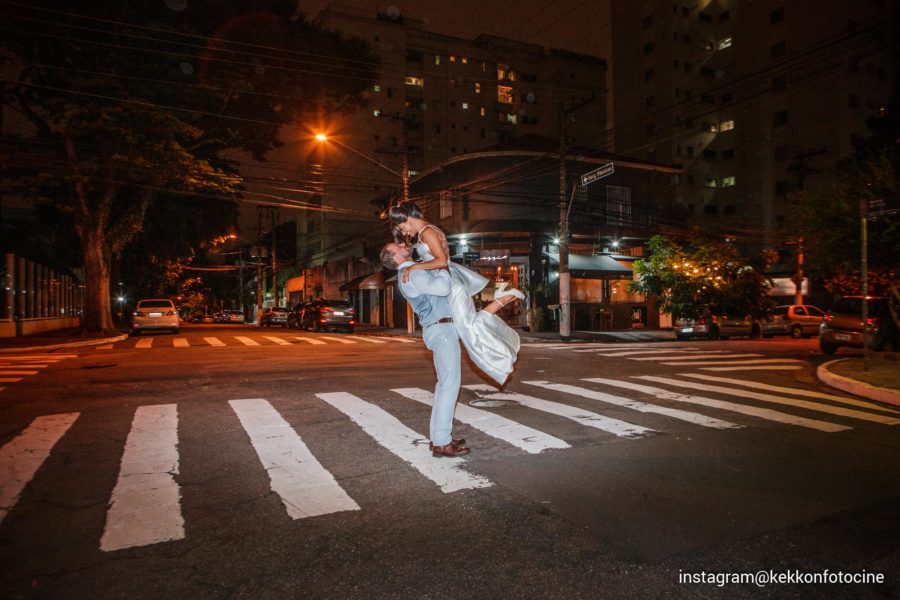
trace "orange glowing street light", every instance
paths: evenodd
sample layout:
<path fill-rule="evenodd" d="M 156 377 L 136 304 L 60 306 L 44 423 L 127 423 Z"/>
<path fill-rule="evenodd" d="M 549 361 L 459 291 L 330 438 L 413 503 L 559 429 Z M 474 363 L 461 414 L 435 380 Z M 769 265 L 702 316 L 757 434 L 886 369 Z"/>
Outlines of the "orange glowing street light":
<path fill-rule="evenodd" d="M 399 172 L 389 167 L 377 160 L 351 147 L 335 138 L 331 137 L 324 133 L 315 133 L 315 139 L 319 142 L 323 142 L 330 141 L 372 163 L 401 178 L 403 186 L 403 200 L 406 201 L 409 197 L 409 173 L 408 169 L 404 168 L 403 172 Z"/>

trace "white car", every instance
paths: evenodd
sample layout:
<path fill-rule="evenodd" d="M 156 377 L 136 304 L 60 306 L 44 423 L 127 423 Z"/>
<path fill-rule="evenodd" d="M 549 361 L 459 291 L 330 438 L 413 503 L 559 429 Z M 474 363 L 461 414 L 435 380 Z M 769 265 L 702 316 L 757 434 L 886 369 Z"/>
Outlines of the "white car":
<path fill-rule="evenodd" d="M 180 318 L 173 301 L 166 299 L 145 299 L 139 301 L 133 315 L 132 333 L 136 335 L 145 331 L 160 330 L 168 330 L 175 334 L 179 333 L 180 327 Z"/>
<path fill-rule="evenodd" d="M 782 305 L 771 310 L 763 326 L 763 334 L 767 336 L 778 335 L 788 335 L 796 339 L 811 336 L 818 334 L 820 326 L 825 317 L 825 313 L 820 309 L 811 305 Z"/>

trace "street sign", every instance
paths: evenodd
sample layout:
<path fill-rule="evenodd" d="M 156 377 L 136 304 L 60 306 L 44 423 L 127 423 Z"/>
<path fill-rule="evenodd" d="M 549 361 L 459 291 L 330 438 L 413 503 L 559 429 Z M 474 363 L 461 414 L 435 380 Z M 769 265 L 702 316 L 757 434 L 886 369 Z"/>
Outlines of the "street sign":
<path fill-rule="evenodd" d="M 581 185 L 585 186 L 597 180 L 610 175 L 614 173 L 614 163 L 608 163 L 596 169 L 582 175 L 581 178 Z"/>
<path fill-rule="evenodd" d="M 464 260 L 472 261 L 481 259 L 480 258 L 480 252 L 464 252 L 463 255 Z"/>

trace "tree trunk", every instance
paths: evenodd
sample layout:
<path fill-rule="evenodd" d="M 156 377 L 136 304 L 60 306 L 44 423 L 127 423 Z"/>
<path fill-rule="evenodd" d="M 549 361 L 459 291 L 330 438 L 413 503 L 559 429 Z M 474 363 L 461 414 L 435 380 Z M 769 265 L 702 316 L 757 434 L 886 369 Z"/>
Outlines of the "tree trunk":
<path fill-rule="evenodd" d="M 85 285 L 84 306 L 84 316 L 82 324 L 82 330 L 87 333 L 102 334 L 109 335 L 118 333 L 113 323 L 110 298 L 109 253 L 107 246 L 105 233 L 101 230 L 89 229 L 82 232 L 82 247 Z"/>

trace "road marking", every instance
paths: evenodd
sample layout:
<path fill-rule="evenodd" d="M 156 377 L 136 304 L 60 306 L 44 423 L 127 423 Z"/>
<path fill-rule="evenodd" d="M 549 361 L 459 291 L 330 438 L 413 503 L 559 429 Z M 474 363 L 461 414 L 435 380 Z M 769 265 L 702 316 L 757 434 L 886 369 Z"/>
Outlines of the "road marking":
<path fill-rule="evenodd" d="M 354 338 L 354 339 L 376 344 L 387 344 L 384 340 L 377 339 L 372 337 L 364 336 L 358 336 Z"/>
<path fill-rule="evenodd" d="M 320 339 L 335 341 L 344 344 L 356 344 L 357 342 L 352 340 L 334 337 L 319 336 Z"/>
<path fill-rule="evenodd" d="M 870 413 L 791 398 L 727 387 L 708 385 L 691 381 L 684 381 L 665 377 L 647 376 L 636 376 L 637 378 L 677 386 L 732 395 L 801 408 L 809 410 L 892 425 L 900 423 L 900 419 Z"/>
<path fill-rule="evenodd" d="M 291 345 L 291 342 L 288 341 L 282 338 L 280 338 L 273 336 L 263 336 L 265 340 L 266 339 L 269 340 L 279 345 Z"/>
<path fill-rule="evenodd" d="M 798 370 L 804 368 L 799 365 L 764 365 L 762 366 L 748 366 L 726 367 L 700 367 L 699 370 L 708 371 L 730 372 L 735 371 L 749 371 L 772 370 Z"/>
<path fill-rule="evenodd" d="M 95 346 L 95 350 L 110 350 L 114 349 L 114 345 L 112 344 L 107 344 L 103 345 Z"/>
<path fill-rule="evenodd" d="M 235 339 L 245 345 L 250 346 L 259 346 L 260 344 L 254 340 L 250 338 L 242 336 L 235 336 Z"/>
<path fill-rule="evenodd" d="M 563 384 L 555 384 L 545 381 L 527 381 L 523 383 L 579 396 L 647 413 L 655 413 L 703 426 L 719 429 L 725 429 L 740 428 L 741 426 L 727 421 L 710 417 L 696 413 L 634 401 L 626 398 L 575 386 Z"/>
<path fill-rule="evenodd" d="M 415 340 L 408 339 L 403 337 L 395 336 L 389 336 L 381 338 L 388 341 L 403 343 L 416 343 Z"/>
<path fill-rule="evenodd" d="M 152 347 L 154 338 L 141 338 L 136 342 L 135 348 L 140 349 L 148 349 Z"/>
<path fill-rule="evenodd" d="M 705 397 L 678 393 L 655 387 L 643 385 L 631 382 L 599 378 L 584 379 L 591 382 L 630 389 L 649 394 L 661 399 L 702 405 L 718 409 L 747 415 L 767 420 L 809 428 L 829 433 L 851 429 L 851 427 L 837 424 L 793 415 L 769 409 L 732 403 Z"/>
<path fill-rule="evenodd" d="M 467 424 L 491 436 L 505 441 L 529 453 L 536 454 L 548 449 L 562 449 L 571 447 L 568 443 L 555 437 L 488 411 L 482 410 L 463 404 L 458 403 L 455 410 L 455 419 Z M 403 396 L 430 406 L 433 402 L 433 394 L 425 390 L 414 388 L 400 388 L 390 390 Z"/>
<path fill-rule="evenodd" d="M 190 345 L 187 338 L 183 337 L 173 338 L 173 347 L 189 347 Z"/>
<path fill-rule="evenodd" d="M 33 362 L 21 361 L 19 362 L 5 362 L 7 363 L 0 362 L 0 368 L 44 368 L 56 363 L 48 363 L 44 361 L 38 362 Z"/>
<path fill-rule="evenodd" d="M 709 381 L 713 381 L 725 383 L 800 396 L 831 400 L 849 405 L 872 409 L 892 414 L 900 415 L 898 411 L 870 402 L 823 392 L 771 385 L 754 381 L 749 381 L 738 379 L 700 374 L 682 373 L 678 375 Z"/>
<path fill-rule="evenodd" d="M 0 378 L 0 383 L 13 383 L 17 382 L 22 381 L 22 378 Z"/>
<path fill-rule="evenodd" d="M 359 506 L 341 487 L 329 471 L 322 466 L 296 432 L 265 399 L 244 399 L 228 401 L 238 417 L 270 479 L 270 487 L 281 499 L 289 516 L 293 519 L 298 519 L 345 511 L 360 510 Z"/>
<path fill-rule="evenodd" d="M 322 341 L 312 338 L 305 337 L 301 337 L 297 336 L 292 338 L 293 339 L 305 342 L 316 345 L 325 345 L 326 343 Z"/>
<path fill-rule="evenodd" d="M 467 472 L 461 468 L 466 462 L 461 458 L 433 458 L 426 444 L 422 443 L 425 438 L 379 407 L 364 401 L 349 393 L 337 392 L 335 393 L 316 393 L 318 397 L 346 415 L 380 444 L 439 486 L 444 493 L 448 493 L 460 490 L 487 487 L 494 485 L 487 478 Z"/>
<path fill-rule="evenodd" d="M 632 350 L 620 352 L 598 352 L 595 350 L 590 350 L 600 356 L 615 357 L 629 356 L 632 355 L 653 354 L 670 353 L 674 352 L 681 353 L 691 353 L 698 352 L 700 349 L 661 349 L 657 350 Z M 725 352 L 723 351 L 713 351 L 716 352 Z"/>
<path fill-rule="evenodd" d="M 46 362 L 44 361 L 57 362 L 66 358 L 77 358 L 78 354 L 47 354 L 45 355 L 0 355 L 0 360 L 7 361 L 33 361 Z"/>
<path fill-rule="evenodd" d="M 8 376 L 11 375 L 34 375 L 40 372 L 36 370 L 26 370 L 16 369 L 14 370 L 4 370 L 0 371 L 0 375 Z"/>
<path fill-rule="evenodd" d="M 718 365 L 734 365 L 757 364 L 786 363 L 787 362 L 802 363 L 806 361 L 795 359 L 756 359 L 754 360 L 715 361 L 680 362 L 662 362 L 661 364 L 667 365 L 680 366 Z M 677 357 L 681 358 L 685 357 Z"/>
<path fill-rule="evenodd" d="M 203 339 L 208 345 L 216 347 L 225 347 L 226 345 L 222 341 L 215 337 L 204 337 Z"/>
<path fill-rule="evenodd" d="M 184 521 L 181 511 L 179 486 L 174 477 L 179 473 L 177 405 L 173 404 L 141 406 L 137 408 L 127 440 L 116 485 L 112 493 L 106 524 L 100 543 L 101 550 L 110 551 L 185 538 Z"/>
<path fill-rule="evenodd" d="M 0 523 L 18 501 L 21 492 L 32 479 L 49 455 L 53 447 L 68 430 L 81 413 L 65 413 L 38 417 L 21 433 L 0 448 L 0 512 Z"/>
<path fill-rule="evenodd" d="M 484 384 L 464 385 L 463 387 L 477 392 L 485 392 L 479 396 L 486 399 L 511 400 L 529 408 L 568 418 L 582 425 L 596 428 L 613 434 L 619 437 L 634 439 L 656 433 L 654 430 L 609 417 L 568 405 L 517 393 L 505 392 L 496 392 L 494 387 Z"/>
<path fill-rule="evenodd" d="M 681 356 L 677 355 L 673 356 L 662 356 L 644 357 L 632 358 L 628 360 L 643 361 L 683 360 L 694 360 L 710 358 L 747 358 L 765 356 L 762 354 L 755 353 L 731 354 L 725 353 L 721 354 L 717 353 L 706 353 L 702 354 L 693 354 L 689 356 Z"/>

